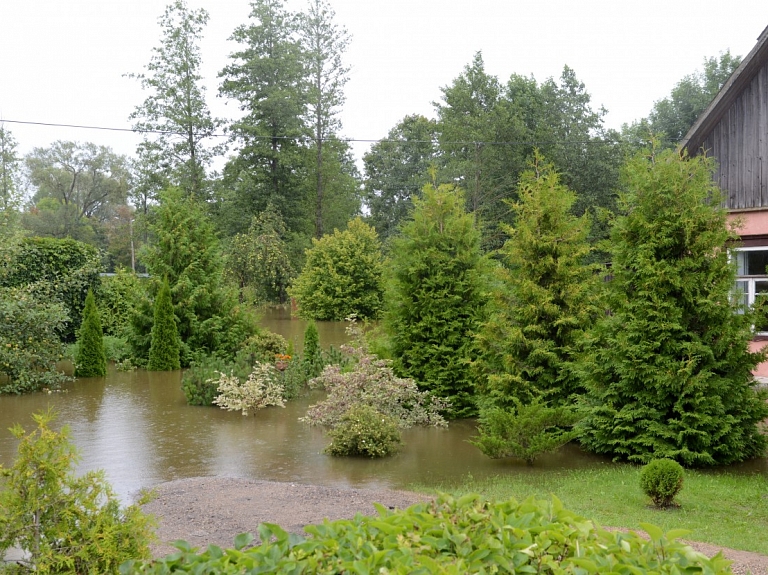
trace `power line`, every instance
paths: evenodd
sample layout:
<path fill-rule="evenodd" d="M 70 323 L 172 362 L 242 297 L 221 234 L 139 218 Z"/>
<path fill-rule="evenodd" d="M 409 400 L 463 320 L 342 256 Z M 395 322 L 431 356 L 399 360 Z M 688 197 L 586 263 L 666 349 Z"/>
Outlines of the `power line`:
<path fill-rule="evenodd" d="M 501 146 L 532 146 L 562 144 L 573 145 L 618 144 L 626 141 L 621 139 L 601 138 L 594 138 L 587 140 L 554 140 L 548 141 L 544 140 L 532 141 L 527 140 L 513 141 L 479 141 L 475 140 L 459 141 L 417 140 L 367 139 L 349 138 L 335 138 L 324 138 L 323 141 L 342 141 L 350 143 L 398 143 L 456 145 L 469 145 L 482 146 L 486 145 Z M 67 128 L 148 134 L 188 136 L 188 134 L 181 132 L 157 130 L 138 130 L 130 128 L 125 128 L 46 122 L 0 119 L 0 124 L 5 123 L 62 128 Z M 290 136 L 266 136 L 250 135 L 248 138 L 268 140 L 300 140 L 305 138 Z M 231 137 L 225 133 L 213 133 L 207 134 L 195 133 L 194 136 L 215 137 Z M 666 142 L 672 140 L 661 140 Z"/>

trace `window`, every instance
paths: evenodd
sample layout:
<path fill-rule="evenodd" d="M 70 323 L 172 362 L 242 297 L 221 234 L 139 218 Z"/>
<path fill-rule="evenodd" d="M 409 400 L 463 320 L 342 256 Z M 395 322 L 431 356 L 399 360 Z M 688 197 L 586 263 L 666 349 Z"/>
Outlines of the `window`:
<path fill-rule="evenodd" d="M 735 289 L 736 297 L 743 306 L 752 306 L 757 299 L 768 296 L 768 246 L 760 247 L 739 248 L 732 252 L 737 264 L 737 275 Z M 768 325 L 760 327 L 757 331 L 763 335 L 768 335 Z"/>

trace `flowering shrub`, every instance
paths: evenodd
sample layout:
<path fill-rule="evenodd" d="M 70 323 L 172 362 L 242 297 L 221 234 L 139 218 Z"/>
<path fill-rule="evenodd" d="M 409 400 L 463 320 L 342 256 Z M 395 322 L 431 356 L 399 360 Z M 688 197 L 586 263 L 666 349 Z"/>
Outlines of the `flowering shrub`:
<path fill-rule="evenodd" d="M 263 408 L 269 406 L 275 406 L 284 407 L 283 388 L 274 366 L 260 362 L 256 362 L 252 371 L 245 382 L 241 383 L 240 379 L 231 372 L 229 376 L 220 371 L 218 380 L 211 380 L 217 387 L 219 395 L 212 402 L 228 410 L 241 410 L 243 415 L 248 415 L 249 411 Z"/>
<path fill-rule="evenodd" d="M 388 456 L 396 452 L 402 443 L 401 436 L 397 421 L 390 416 L 379 413 L 374 407 L 366 405 L 356 405 L 343 415 L 339 424 L 327 434 L 332 442 L 325 448 L 325 452 L 335 456 L 366 456 L 371 458 Z"/>
<path fill-rule="evenodd" d="M 301 421 L 313 425 L 337 426 L 348 411 L 355 406 L 366 405 L 373 407 L 376 411 L 395 419 L 399 428 L 407 428 L 417 425 L 446 426 L 446 422 L 440 413 L 448 409 L 448 402 L 420 390 L 411 378 L 398 378 L 391 369 L 391 361 L 381 359 L 369 352 L 364 342 L 359 328 L 353 322 L 348 331 L 354 344 L 341 346 L 341 350 L 356 360 L 343 369 L 337 365 L 326 366 L 320 376 L 310 381 L 311 386 L 324 388 L 328 393 L 326 400 L 310 407 Z"/>

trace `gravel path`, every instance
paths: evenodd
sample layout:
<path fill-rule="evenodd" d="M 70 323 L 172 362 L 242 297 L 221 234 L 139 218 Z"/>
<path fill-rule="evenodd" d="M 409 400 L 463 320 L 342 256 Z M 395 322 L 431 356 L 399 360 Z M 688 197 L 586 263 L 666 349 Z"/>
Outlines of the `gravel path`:
<path fill-rule="evenodd" d="M 374 502 L 393 508 L 402 509 L 420 501 L 429 500 L 429 495 L 393 490 L 344 489 L 311 485 L 219 477 L 201 477 L 168 482 L 156 487 L 157 497 L 143 509 L 156 516 L 159 523 L 157 531 L 160 542 L 152 548 L 156 557 L 175 551 L 170 542 L 183 538 L 193 546 L 204 548 L 208 543 L 230 548 L 236 534 L 250 532 L 256 535 L 258 524 L 265 522 L 275 523 L 290 532 L 303 533 L 304 525 L 320 523 L 325 519 L 333 520 L 351 518 L 358 512 L 367 515 L 375 515 Z M 768 556 L 695 542 L 687 542 L 694 548 L 710 556 L 722 550 L 724 555 L 733 561 L 732 570 L 737 574 L 768 575 Z"/>

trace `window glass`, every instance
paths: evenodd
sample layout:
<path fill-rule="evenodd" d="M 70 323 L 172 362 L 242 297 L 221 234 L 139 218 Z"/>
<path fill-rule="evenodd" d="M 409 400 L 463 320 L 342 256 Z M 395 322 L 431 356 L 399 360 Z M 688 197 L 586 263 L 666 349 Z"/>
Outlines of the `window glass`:
<path fill-rule="evenodd" d="M 768 266 L 768 250 L 761 250 L 759 251 L 744 251 L 739 253 L 746 255 L 746 265 L 744 266 L 746 269 L 746 274 L 739 272 L 742 275 L 766 275 Z"/>

